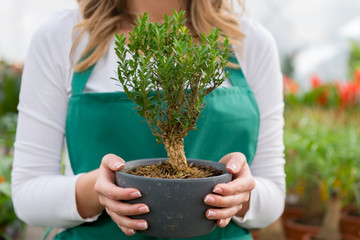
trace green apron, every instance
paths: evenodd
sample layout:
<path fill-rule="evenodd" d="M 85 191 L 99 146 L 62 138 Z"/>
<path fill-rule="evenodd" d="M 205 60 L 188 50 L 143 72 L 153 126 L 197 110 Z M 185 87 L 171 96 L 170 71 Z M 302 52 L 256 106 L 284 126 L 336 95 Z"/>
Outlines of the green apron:
<path fill-rule="evenodd" d="M 71 165 L 75 174 L 91 171 L 99 167 L 103 156 L 109 153 L 114 153 L 127 161 L 145 158 L 161 158 L 168 157 L 162 144 L 156 144 L 155 139 L 144 119 L 135 113 L 133 102 L 129 100 L 124 92 L 98 93 L 82 93 L 94 66 L 85 71 L 74 75 L 72 81 L 72 95 L 69 102 L 66 124 L 66 139 Z M 259 127 L 259 111 L 254 97 L 241 70 L 228 68 L 229 78 L 233 86 L 226 88 L 219 87 L 206 97 L 206 106 L 197 124 L 199 130 L 190 132 L 185 139 L 185 152 L 187 157 L 217 161 L 226 154 L 233 152 L 241 152 L 245 154 L 250 165 L 256 150 Z M 127 237 L 104 211 L 97 221 L 70 228 L 58 234 L 54 239 L 120 239 L 143 240 L 156 240 L 161 238 L 147 237 L 138 232 L 133 236 Z M 242 228 L 232 222 L 225 228 L 216 228 L 212 233 L 199 237 L 189 238 L 196 240 L 247 240 L 252 238 L 248 230 Z M 238 62 L 233 57 L 232 62 Z"/>

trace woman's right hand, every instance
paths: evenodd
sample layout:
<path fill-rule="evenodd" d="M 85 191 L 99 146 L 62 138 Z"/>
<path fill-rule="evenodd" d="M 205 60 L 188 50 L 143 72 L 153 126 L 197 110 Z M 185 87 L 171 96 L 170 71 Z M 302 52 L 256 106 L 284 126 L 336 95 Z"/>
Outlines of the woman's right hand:
<path fill-rule="evenodd" d="M 141 194 L 139 190 L 132 188 L 124 188 L 118 187 L 115 183 L 115 172 L 124 168 L 125 166 L 125 161 L 119 157 L 113 154 L 109 154 L 103 157 L 99 170 L 99 174 L 95 186 L 95 190 L 98 194 L 100 203 L 104 206 L 106 211 L 112 219 L 127 236 L 134 235 L 137 230 L 146 230 L 149 224 L 144 220 L 139 219 L 139 220 L 129 218 L 128 216 L 139 215 L 150 212 L 149 207 L 145 204 L 132 204 L 121 202 L 124 200 L 132 200 L 141 197 Z"/>

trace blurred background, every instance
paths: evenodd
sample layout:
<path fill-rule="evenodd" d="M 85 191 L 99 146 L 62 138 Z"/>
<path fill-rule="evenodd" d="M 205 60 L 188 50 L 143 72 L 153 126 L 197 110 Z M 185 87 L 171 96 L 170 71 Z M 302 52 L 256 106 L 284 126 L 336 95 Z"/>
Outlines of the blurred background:
<path fill-rule="evenodd" d="M 334 216 L 336 224 L 330 228 L 339 232 L 347 239 L 360 239 L 360 175 L 359 171 L 360 161 L 360 12 L 360 0 L 291 0 L 245 0 L 246 11 L 245 15 L 257 19 L 272 33 L 277 43 L 284 77 L 285 115 L 286 122 L 284 134 L 287 178 L 287 207 L 282 218 L 265 230 L 254 230 L 253 234 L 259 239 L 304 239 L 304 233 L 293 233 L 287 228 L 300 223 L 299 219 L 317 219 L 317 227 L 312 226 L 309 231 L 315 234 L 320 231 L 324 219 L 337 202 L 342 207 Z M 41 228 L 29 228 L 19 221 L 13 212 L 11 201 L 10 176 L 13 150 L 13 144 L 16 127 L 18 95 L 24 59 L 32 36 L 37 27 L 57 11 L 77 8 L 77 2 L 73 0 L 34 0 L 30 1 L 20 0 L 0 0 L 1 5 L 0 10 L 0 239 L 39 239 L 45 230 Z M 349 231 L 346 226 L 351 226 Z"/>

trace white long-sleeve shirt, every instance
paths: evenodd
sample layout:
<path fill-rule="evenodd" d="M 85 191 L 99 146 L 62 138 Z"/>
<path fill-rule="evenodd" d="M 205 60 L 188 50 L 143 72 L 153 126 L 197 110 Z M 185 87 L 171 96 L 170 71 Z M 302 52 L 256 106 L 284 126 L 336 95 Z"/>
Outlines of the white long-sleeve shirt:
<path fill-rule="evenodd" d="M 36 31 L 30 46 L 25 62 L 20 95 L 19 112 L 12 177 L 12 191 L 15 210 L 18 216 L 29 225 L 65 228 L 76 226 L 86 221 L 93 221 L 97 218 L 82 219 L 77 210 L 75 195 L 75 185 L 79 175 L 74 175 L 71 169 L 64 139 L 65 133 L 65 122 L 69 98 L 71 94 L 71 82 L 73 74 L 72 62 L 69 55 L 73 40 L 73 26 L 81 19 L 78 10 L 67 10 L 58 13 Z M 283 113 L 282 80 L 277 49 L 275 42 L 271 34 L 255 21 L 241 16 L 240 21 L 241 29 L 246 35 L 241 50 L 237 51 L 238 60 L 248 83 L 254 93 L 260 112 L 260 127 L 257 150 L 250 168 L 256 182 L 256 188 L 251 192 L 250 208 L 244 218 L 232 218 L 240 225 L 247 228 L 260 228 L 269 224 L 279 217 L 283 211 L 285 195 L 285 181 L 283 147 Z M 119 91 L 119 87 L 114 84 L 110 77 L 116 77 L 117 59 L 114 49 L 115 45 L 112 42 L 106 54 L 99 60 L 85 88 L 89 92 L 104 92 Z M 88 39 L 84 38 L 75 54 L 77 60 Z M 62 175 L 62 161 L 65 148 L 65 175 Z"/>

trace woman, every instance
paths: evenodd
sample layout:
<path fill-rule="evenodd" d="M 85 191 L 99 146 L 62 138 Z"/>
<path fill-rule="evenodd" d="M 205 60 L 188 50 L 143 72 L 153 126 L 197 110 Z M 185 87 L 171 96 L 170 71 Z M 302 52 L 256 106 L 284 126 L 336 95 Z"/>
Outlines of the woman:
<path fill-rule="evenodd" d="M 142 197 L 138 189 L 123 189 L 114 185 L 114 172 L 123 168 L 126 160 L 149 157 L 166 157 L 163 151 L 156 149 L 151 143 L 140 144 L 136 143 L 147 136 L 131 137 L 138 127 L 138 123 L 121 115 L 113 106 L 116 101 L 113 96 L 120 88 L 110 79 L 115 76 L 117 58 L 114 51 L 114 33 L 126 33 L 132 30 L 133 16 L 147 12 L 153 21 L 161 21 L 164 13 L 171 14 L 173 10 L 187 10 L 187 23 L 193 34 L 205 32 L 218 26 L 222 33 L 229 36 L 241 69 L 231 70 L 235 74 L 223 84 L 229 88 L 234 87 L 232 95 L 216 98 L 217 108 L 207 105 L 216 114 L 211 123 L 199 127 L 199 133 L 206 141 L 212 141 L 220 148 L 215 150 L 201 144 L 186 151 L 188 157 L 197 157 L 223 162 L 234 177 L 230 183 L 215 186 L 214 191 L 203 199 L 209 207 L 206 217 L 217 221 L 218 228 L 213 233 L 193 239 L 252 239 L 247 229 L 265 227 L 279 217 L 283 210 L 285 194 L 285 182 L 282 135 L 283 131 L 283 117 L 282 80 L 276 46 L 270 34 L 255 21 L 234 14 L 227 0 L 101 0 L 80 0 L 80 10 L 61 12 L 52 18 L 37 31 L 31 44 L 25 64 L 20 95 L 18 127 L 15 145 L 14 167 L 12 176 L 13 200 L 17 215 L 30 225 L 64 228 L 55 239 L 153 239 L 135 232 L 148 228 L 146 220 L 134 220 L 127 216 L 145 214 L 152 210 L 145 204 L 127 204 L 121 201 Z M 200 137 L 184 141 L 194 147 L 199 142 Z M 65 148 L 65 175 L 62 174 L 62 156 Z M 120 129 L 120 134 L 113 134 L 113 129 Z M 216 134 L 216 139 L 209 138 L 209 133 Z M 95 64 L 93 71 L 85 71 Z M 130 124 L 131 129 L 122 126 Z M 231 103 L 230 99 L 237 99 Z"/>

